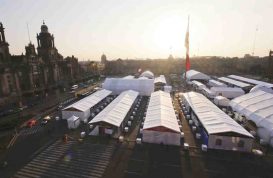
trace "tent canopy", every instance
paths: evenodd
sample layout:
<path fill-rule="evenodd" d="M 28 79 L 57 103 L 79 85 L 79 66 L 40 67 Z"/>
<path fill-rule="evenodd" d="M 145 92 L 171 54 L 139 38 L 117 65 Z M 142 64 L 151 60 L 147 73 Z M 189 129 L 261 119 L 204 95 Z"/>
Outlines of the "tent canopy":
<path fill-rule="evenodd" d="M 106 78 L 102 86 L 102 88 L 109 90 L 110 90 L 114 93 L 112 94 L 119 94 L 123 92 L 123 91 L 132 90 L 139 92 L 140 95 L 149 96 L 154 90 L 154 79 L 144 79 L 146 78 L 140 79 L 133 79 L 115 78 Z"/>
<path fill-rule="evenodd" d="M 154 79 L 154 74 L 150 71 L 145 71 L 139 76 L 142 77 L 146 77 L 150 79 Z"/>
<path fill-rule="evenodd" d="M 115 100 L 114 100 L 103 110 L 88 123 L 91 124 L 101 122 L 105 122 L 114 126 L 119 127 L 123 121 L 127 114 L 137 97 L 139 93 L 135 91 L 131 90 L 130 90 L 122 92 Z"/>
<path fill-rule="evenodd" d="M 232 109 L 244 116 L 248 119 L 253 121 L 258 127 L 265 126 L 270 132 L 273 128 L 273 94 L 269 93 L 260 90 L 258 91 L 249 93 L 245 95 L 238 97 L 234 99 L 230 102 L 230 107 L 231 105 Z"/>
<path fill-rule="evenodd" d="M 187 92 L 189 93 L 184 93 L 182 94 L 183 98 L 186 102 L 191 108 L 198 118 L 209 135 L 212 134 L 229 133 L 233 133 L 241 135 L 252 138 L 254 137 L 240 125 L 236 122 L 220 109 L 204 96 L 201 94 L 194 92 Z"/>
<path fill-rule="evenodd" d="M 105 90 L 100 90 L 82 99 L 75 103 L 74 103 L 63 109 L 63 111 L 68 110 L 75 110 L 84 112 L 85 111 L 96 105 L 98 103 L 112 93 L 111 91 L 107 90 L 103 89 Z"/>
<path fill-rule="evenodd" d="M 210 79 L 208 85 L 212 86 L 213 87 L 225 87 L 227 86 L 223 83 L 216 80 L 211 79 L 211 81 Z"/>
<path fill-rule="evenodd" d="M 155 78 L 154 83 L 156 84 L 157 83 L 161 83 L 166 84 L 166 80 L 164 75 L 160 75 L 160 76 Z"/>
<path fill-rule="evenodd" d="M 246 83 L 235 80 L 228 78 L 224 77 L 221 77 L 217 79 L 219 80 L 227 83 L 238 87 L 243 88 L 251 87 L 251 85 Z"/>
<path fill-rule="evenodd" d="M 227 77 L 234 79 L 242 81 L 248 83 L 255 85 L 259 85 L 266 86 L 272 88 L 273 86 L 273 84 L 271 83 L 269 83 L 265 82 L 252 79 L 250 79 L 248 78 L 235 75 L 230 75 Z"/>
<path fill-rule="evenodd" d="M 198 81 L 194 80 L 193 82 L 192 80 L 192 84 L 198 87 L 199 89 L 206 88 L 206 86 L 202 83 Z"/>
<path fill-rule="evenodd" d="M 210 78 L 209 76 L 205 74 L 195 70 L 190 70 L 186 72 L 186 76 L 187 80 L 209 80 Z"/>
<path fill-rule="evenodd" d="M 229 105 L 230 100 L 225 97 L 221 96 L 217 96 L 214 98 L 214 102 L 216 105 L 228 107 Z"/>
<path fill-rule="evenodd" d="M 250 92 L 254 92 L 260 90 L 265 91 L 265 92 L 273 94 L 273 89 L 267 86 L 263 85 L 257 85 L 251 89 Z"/>
<path fill-rule="evenodd" d="M 146 115 L 146 120 L 145 118 L 143 129 L 147 129 L 151 130 L 152 128 L 163 127 L 164 127 L 174 132 L 179 133 L 180 131 L 175 113 L 170 95 L 171 94 L 162 91 L 152 92 L 151 96 Z"/>

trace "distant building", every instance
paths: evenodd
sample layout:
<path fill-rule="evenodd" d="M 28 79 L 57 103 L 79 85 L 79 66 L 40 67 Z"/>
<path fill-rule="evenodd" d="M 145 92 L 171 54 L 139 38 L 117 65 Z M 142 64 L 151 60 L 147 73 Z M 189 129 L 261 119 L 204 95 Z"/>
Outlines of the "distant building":
<path fill-rule="evenodd" d="M 174 60 L 174 58 L 171 53 L 168 58 L 168 60 Z"/>
<path fill-rule="evenodd" d="M 35 46 L 30 42 L 25 48 L 25 54 L 19 55 L 11 55 L 9 52 L 9 44 L 6 42 L 3 24 L 0 22 L 0 105 L 7 102 L 16 103 L 21 103 L 23 97 L 25 97 L 39 94 L 43 94 L 49 90 L 63 85 L 65 81 L 75 80 L 79 74 L 79 70 L 78 59 L 73 56 L 65 58 L 59 54 L 54 42 L 54 36 L 48 32 L 48 28 L 43 21 L 41 28 L 41 32 L 37 35 L 37 41 L 38 45 L 36 54 Z"/>
<path fill-rule="evenodd" d="M 107 58 L 105 54 L 104 53 L 101 57 L 101 62 L 102 64 L 106 64 L 107 62 Z"/>

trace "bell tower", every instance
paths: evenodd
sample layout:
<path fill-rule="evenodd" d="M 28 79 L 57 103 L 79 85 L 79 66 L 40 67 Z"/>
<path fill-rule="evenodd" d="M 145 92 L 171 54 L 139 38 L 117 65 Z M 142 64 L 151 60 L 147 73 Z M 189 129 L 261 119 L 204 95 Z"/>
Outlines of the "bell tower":
<path fill-rule="evenodd" d="M 10 55 L 9 52 L 9 44 L 6 42 L 4 30 L 6 28 L 4 28 L 2 23 L 0 21 L 0 63 L 8 61 Z"/>
<path fill-rule="evenodd" d="M 41 27 L 41 31 L 38 35 L 37 33 L 37 40 L 38 46 L 37 48 L 38 54 L 39 57 L 40 55 L 45 62 L 50 62 L 51 59 L 58 54 L 57 49 L 55 48 L 54 39 L 54 35 L 49 33 L 47 25 L 46 26 L 43 20 L 43 23 Z"/>

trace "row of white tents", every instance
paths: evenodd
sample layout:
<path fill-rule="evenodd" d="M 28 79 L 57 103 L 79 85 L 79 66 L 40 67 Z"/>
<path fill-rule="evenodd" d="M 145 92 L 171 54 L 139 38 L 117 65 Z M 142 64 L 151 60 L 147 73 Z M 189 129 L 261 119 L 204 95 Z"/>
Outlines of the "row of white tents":
<path fill-rule="evenodd" d="M 253 136 L 240 125 L 236 122 L 220 109 L 216 106 L 202 94 L 194 92 L 189 92 L 187 93 L 182 93 L 181 95 L 182 101 L 184 104 L 188 113 L 195 124 L 198 128 L 203 142 L 205 144 L 210 148 L 215 149 L 234 150 L 250 152 L 252 148 L 253 140 Z"/>
<path fill-rule="evenodd" d="M 150 99 L 147 110 L 143 128 L 143 142 L 160 144 L 175 145 L 180 145 L 181 135 L 175 112 L 173 106 L 171 97 L 169 93 L 161 91 L 157 91 L 152 93 Z"/>
<path fill-rule="evenodd" d="M 114 137 L 118 137 L 122 131 L 126 123 L 126 117 L 131 108 L 135 102 L 139 93 L 135 91 L 131 90 L 128 90 L 123 92 L 116 98 L 103 110 L 97 115 L 89 122 L 89 125 L 93 125 L 95 128 L 92 132 L 91 134 L 94 135 L 102 134 L 102 135 L 106 134 L 111 135 Z"/>
<path fill-rule="evenodd" d="M 79 117 L 81 121 L 86 121 L 90 116 L 90 109 L 96 105 L 112 93 L 111 91 L 103 89 L 96 92 L 80 100 L 79 101 L 68 106 L 62 110 L 62 117 L 63 119 L 67 119 L 73 116 L 75 116 Z"/>
<path fill-rule="evenodd" d="M 263 142 L 267 143 L 273 146 L 273 94 L 259 90 L 257 91 L 248 93 L 248 94 L 236 98 L 230 102 L 230 105 L 234 111 L 235 111 L 246 118 L 246 119 L 251 121 L 254 122 L 257 127 L 257 133 L 259 137 L 263 140 Z"/>

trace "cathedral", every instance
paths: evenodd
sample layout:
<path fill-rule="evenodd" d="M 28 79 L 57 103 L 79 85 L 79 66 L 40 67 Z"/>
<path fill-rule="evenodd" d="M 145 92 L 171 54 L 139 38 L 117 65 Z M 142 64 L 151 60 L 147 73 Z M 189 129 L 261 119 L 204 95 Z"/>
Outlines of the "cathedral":
<path fill-rule="evenodd" d="M 59 88 L 63 88 L 68 84 L 79 79 L 80 67 L 78 64 L 78 59 L 73 56 L 64 58 L 58 51 L 55 46 L 54 37 L 49 31 L 48 27 L 43 23 L 41 26 L 41 32 L 37 36 L 37 51 L 31 41 L 25 48 L 25 54 L 19 55 L 11 55 L 9 51 L 9 45 L 6 39 L 3 24 L 0 22 L 0 106 L 7 102 L 12 103 L 21 104 L 23 99 L 35 95 L 42 95 L 51 90 Z"/>

